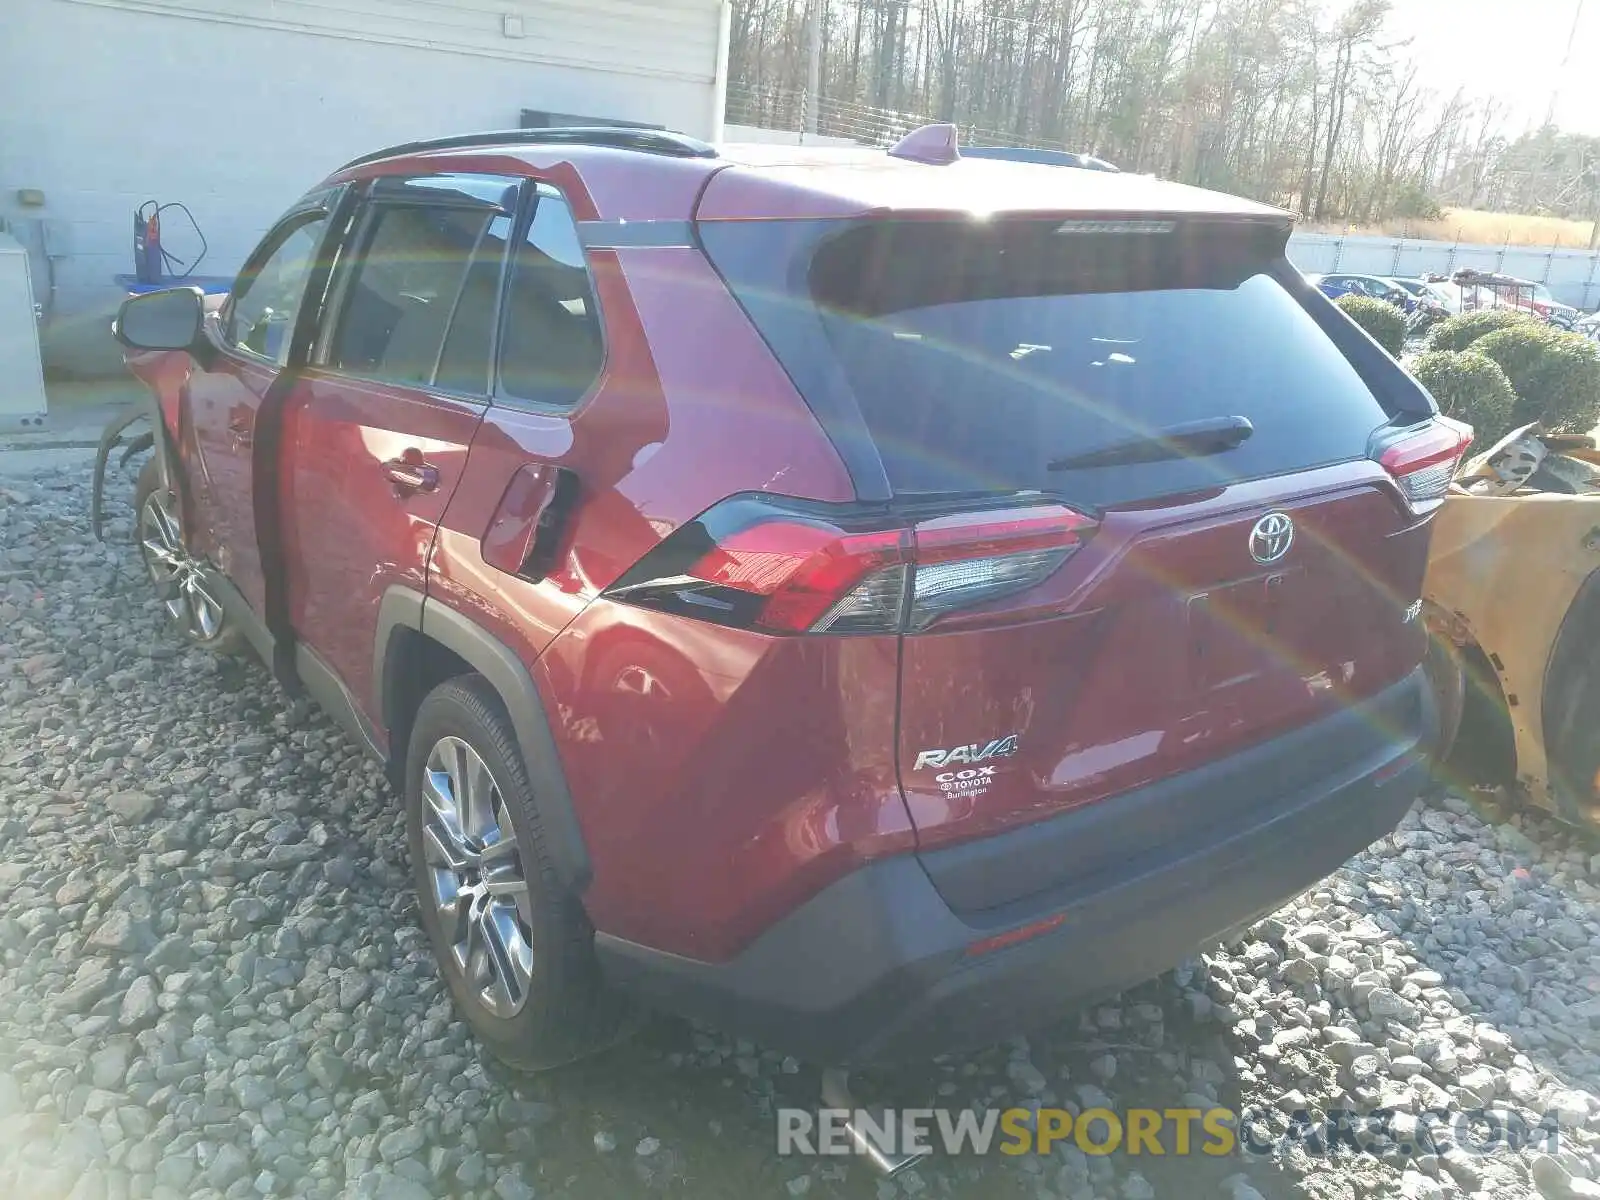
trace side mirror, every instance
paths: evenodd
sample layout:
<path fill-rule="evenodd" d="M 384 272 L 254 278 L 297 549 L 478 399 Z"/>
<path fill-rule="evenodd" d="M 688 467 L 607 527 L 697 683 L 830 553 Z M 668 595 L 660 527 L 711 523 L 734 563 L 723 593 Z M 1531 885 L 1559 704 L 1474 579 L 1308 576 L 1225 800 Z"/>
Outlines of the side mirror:
<path fill-rule="evenodd" d="M 191 348 L 198 341 L 204 317 L 204 298 L 201 289 L 193 287 L 178 287 L 131 297 L 123 303 L 113 324 L 113 333 L 122 344 L 132 349 L 145 351 L 184 350 Z"/>

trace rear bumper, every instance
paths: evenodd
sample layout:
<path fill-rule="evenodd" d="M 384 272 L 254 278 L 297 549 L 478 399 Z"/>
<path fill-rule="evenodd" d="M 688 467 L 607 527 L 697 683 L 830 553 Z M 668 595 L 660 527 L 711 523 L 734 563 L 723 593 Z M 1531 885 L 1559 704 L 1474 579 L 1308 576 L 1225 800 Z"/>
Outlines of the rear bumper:
<path fill-rule="evenodd" d="M 1064 1018 L 1072 1008 L 1144 981 L 1272 911 L 1393 830 L 1424 784 L 1428 772 L 1422 753 L 1433 737 L 1434 709 L 1420 670 L 1375 700 L 1200 772 L 1177 802 L 1202 805 L 1243 768 L 1255 773 L 1277 758 L 1302 752 L 1307 739 L 1338 738 L 1348 722 L 1374 723 L 1376 712 L 1393 713 L 1398 699 L 1413 716 L 1402 729 L 1389 725 L 1370 754 L 1229 824 L 1201 843 L 1186 837 L 1119 869 L 1099 869 L 1088 887 L 1071 882 L 999 909 L 956 913 L 934 885 L 921 858 L 908 854 L 868 865 L 832 885 L 777 923 L 731 961 L 713 964 L 686 959 L 600 934 L 596 944 L 609 978 L 648 1001 L 826 1064 L 917 1056 L 981 1045 Z M 1048 932 L 988 953 L 968 954 L 973 943 L 1040 920 L 1052 923 Z M 1078 811 L 1048 820 L 1020 845 L 1065 835 L 1086 816 Z M 1149 809 L 1138 792 L 1094 805 L 1097 822 L 1117 808 L 1144 819 Z M 1004 854 L 985 853 L 985 867 L 1004 871 Z"/>

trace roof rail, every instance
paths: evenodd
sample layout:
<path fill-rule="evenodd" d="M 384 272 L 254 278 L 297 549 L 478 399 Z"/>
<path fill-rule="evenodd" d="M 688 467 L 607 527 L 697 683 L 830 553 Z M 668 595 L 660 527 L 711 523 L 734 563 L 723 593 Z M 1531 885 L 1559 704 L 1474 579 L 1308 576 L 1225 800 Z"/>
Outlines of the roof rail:
<path fill-rule="evenodd" d="M 610 148 L 683 158 L 715 158 L 719 156 L 713 145 L 685 135 L 666 131 L 638 128 L 601 126 L 587 127 L 572 126 L 483 132 L 416 141 L 393 146 L 361 156 L 342 165 L 339 172 L 384 159 L 435 150 L 464 149 L 509 145 L 535 146 L 548 145 L 572 145 Z"/>

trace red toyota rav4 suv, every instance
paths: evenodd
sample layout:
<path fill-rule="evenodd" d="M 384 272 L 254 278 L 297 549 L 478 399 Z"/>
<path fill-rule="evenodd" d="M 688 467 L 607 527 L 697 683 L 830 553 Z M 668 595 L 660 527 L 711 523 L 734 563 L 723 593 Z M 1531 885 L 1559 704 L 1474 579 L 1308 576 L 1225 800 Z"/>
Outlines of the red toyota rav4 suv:
<path fill-rule="evenodd" d="M 1430 727 L 1419 600 L 1430 522 L 1468 438 L 1400 368 L 1287 264 L 1284 211 L 1136 176 L 962 158 L 942 129 L 922 130 L 892 152 L 713 147 L 669 133 L 571 129 L 469 136 L 395 147 L 346 165 L 295 205 L 255 251 L 219 309 L 184 287 L 128 300 L 116 324 L 133 370 L 149 384 L 156 447 L 137 491 L 137 537 L 166 608 L 194 642 L 251 645 L 287 688 L 314 697 L 387 765 L 404 803 L 423 923 L 462 1013 L 499 1056 L 529 1069 L 564 1061 L 607 1039 L 633 995 L 828 1063 L 984 1043 L 1151 976 L 1283 903 L 1395 826 L 1423 782 Z"/>

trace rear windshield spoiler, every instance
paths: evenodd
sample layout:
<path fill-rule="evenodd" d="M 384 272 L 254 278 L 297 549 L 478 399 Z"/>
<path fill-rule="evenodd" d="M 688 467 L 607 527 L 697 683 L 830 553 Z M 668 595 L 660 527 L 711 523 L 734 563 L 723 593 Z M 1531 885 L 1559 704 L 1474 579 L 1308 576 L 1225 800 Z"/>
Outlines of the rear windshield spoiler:
<path fill-rule="evenodd" d="M 867 219 L 843 222 L 821 243 L 833 249 L 816 255 L 807 279 L 812 296 L 825 308 L 869 316 L 951 300 L 994 299 L 1069 291 L 1077 293 L 1132 292 L 1178 288 L 1231 288 L 1284 256 L 1288 228 L 1277 221 L 1150 214 L 1105 214 L 995 219 L 991 221 Z"/>
<path fill-rule="evenodd" d="M 696 216 L 695 223 L 704 227 L 728 224 L 778 223 L 790 220 L 853 222 L 948 222 L 969 221 L 996 225 L 1057 222 L 1062 234 L 1100 235 L 1137 234 L 1157 235 L 1175 233 L 1182 228 L 1254 226 L 1280 235 L 1285 246 L 1295 226 L 1294 214 L 1265 207 L 1259 210 L 1219 211 L 1191 210 L 1092 210 L 1078 209 L 1022 210 L 980 215 L 961 209 L 880 209 L 854 214 L 830 216 L 763 217 Z"/>

